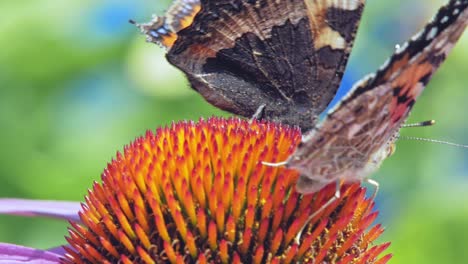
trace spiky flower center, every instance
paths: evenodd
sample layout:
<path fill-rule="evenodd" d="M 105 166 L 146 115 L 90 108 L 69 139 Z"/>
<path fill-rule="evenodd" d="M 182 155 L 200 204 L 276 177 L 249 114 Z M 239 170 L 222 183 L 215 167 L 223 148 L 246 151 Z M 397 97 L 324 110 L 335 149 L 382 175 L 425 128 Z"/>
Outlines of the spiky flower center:
<path fill-rule="evenodd" d="M 282 161 L 292 154 L 300 140 L 300 131 L 278 124 L 263 122 L 248 122 L 237 119 L 212 118 L 207 121 L 177 123 L 168 128 L 157 129 L 156 133 L 149 132 L 132 143 L 108 165 L 102 176 L 102 184 L 96 182 L 88 195 L 80 215 L 82 223 L 74 223 L 68 239 L 69 245 L 64 263 L 225 263 L 263 263 L 324 262 L 359 263 L 386 262 L 390 256 L 378 257 L 388 244 L 371 247 L 370 243 L 382 233 L 380 226 L 369 227 L 377 214 L 371 213 L 372 203 L 364 197 L 365 191 L 357 184 L 342 187 L 342 197 L 309 222 L 299 245 L 294 242 L 295 237 L 307 218 L 333 195 L 333 185 L 315 194 L 303 196 L 294 191 L 294 185 L 298 175 L 295 171 L 262 165 L 261 161 Z"/>

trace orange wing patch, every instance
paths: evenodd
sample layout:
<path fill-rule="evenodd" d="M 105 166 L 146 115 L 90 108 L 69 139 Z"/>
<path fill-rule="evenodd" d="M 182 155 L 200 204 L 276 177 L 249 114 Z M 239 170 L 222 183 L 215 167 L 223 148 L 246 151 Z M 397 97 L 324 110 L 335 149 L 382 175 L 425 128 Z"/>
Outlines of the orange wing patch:
<path fill-rule="evenodd" d="M 401 70 L 400 74 L 392 84 L 394 92 L 394 96 L 390 107 L 390 111 L 392 115 L 391 121 L 394 123 L 402 122 L 407 115 L 415 101 L 423 91 L 427 82 L 427 80 L 434 70 L 434 66 L 429 63 L 414 63 L 406 65 L 405 69 Z"/>

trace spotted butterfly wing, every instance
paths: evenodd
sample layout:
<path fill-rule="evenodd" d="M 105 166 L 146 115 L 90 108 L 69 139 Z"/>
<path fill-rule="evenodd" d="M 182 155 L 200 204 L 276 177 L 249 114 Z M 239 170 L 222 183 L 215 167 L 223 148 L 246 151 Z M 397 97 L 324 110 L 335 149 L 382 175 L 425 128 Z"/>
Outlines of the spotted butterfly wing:
<path fill-rule="evenodd" d="M 340 180 L 347 182 L 363 180 L 379 167 L 382 161 L 393 152 L 394 142 L 397 138 L 399 129 L 408 116 L 413 105 L 434 73 L 441 64 L 464 31 L 468 24 L 468 0 L 452 0 L 445 6 L 441 8 L 433 20 L 418 34 L 398 49 L 388 61 L 376 73 L 365 78 L 354 87 L 349 94 L 338 106 L 331 110 L 322 123 L 308 134 L 296 151 L 288 161 L 288 166 L 297 170 L 301 173 L 297 186 L 298 191 L 304 193 L 312 193 L 317 191 L 327 184 Z"/>
<path fill-rule="evenodd" d="M 193 21 L 194 16 L 199 12 L 201 7 L 199 0 L 174 0 L 164 16 L 156 16 L 149 23 L 137 24 L 143 33 L 147 35 L 147 41 L 155 43 L 163 47 L 168 49 L 173 46 L 174 43 L 177 39 L 177 32 L 189 26 Z M 136 22 L 132 21 L 130 22 L 134 23 Z"/>
<path fill-rule="evenodd" d="M 165 33 L 166 29 L 150 24 L 142 28 L 151 41 L 162 44 L 169 48 L 167 59 L 174 65 L 185 72 L 194 89 L 204 96 L 207 101 L 220 108 L 249 118 L 264 104 L 263 118 L 299 126 L 305 131 L 313 127 L 315 118 L 325 109 L 336 93 L 339 86 L 354 39 L 364 5 L 364 0 L 202 0 L 200 9 L 189 26 L 177 32 L 176 39 L 172 42 L 166 37 L 161 38 L 161 34 Z"/>

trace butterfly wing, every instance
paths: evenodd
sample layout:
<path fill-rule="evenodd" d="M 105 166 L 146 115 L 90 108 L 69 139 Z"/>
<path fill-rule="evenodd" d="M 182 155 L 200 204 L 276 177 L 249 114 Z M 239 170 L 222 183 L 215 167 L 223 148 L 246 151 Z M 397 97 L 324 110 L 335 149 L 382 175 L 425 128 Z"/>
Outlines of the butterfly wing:
<path fill-rule="evenodd" d="M 147 41 L 152 42 L 168 49 L 172 47 L 177 38 L 177 32 L 187 27 L 192 23 L 195 16 L 200 10 L 200 0 L 174 0 L 164 16 L 161 17 L 155 16 L 151 22 L 143 24 L 137 24 L 143 33 L 147 35 Z"/>
<path fill-rule="evenodd" d="M 408 116 L 413 105 L 434 73 L 444 60 L 456 42 L 464 31 L 468 24 L 468 0 L 458 1 L 453 0 L 440 9 L 436 16 L 423 30 L 402 46 L 391 57 L 375 74 L 367 77 L 355 86 L 344 100 L 330 112 L 321 124 L 311 132 L 290 159 L 288 166 L 301 172 L 301 178 L 298 184 L 298 191 L 308 193 L 318 191 L 323 185 L 337 180 L 352 181 L 358 181 L 368 177 L 393 150 L 392 146 L 397 137 L 399 129 Z"/>
<path fill-rule="evenodd" d="M 167 58 L 171 63 L 185 72 L 193 87 L 211 103 L 220 108 L 249 118 L 254 114 L 260 105 L 266 105 L 262 116 L 268 119 L 299 126 L 305 131 L 313 126 L 312 120 L 325 109 L 334 96 L 339 86 L 354 39 L 364 5 L 364 0 L 202 0 L 201 9 L 190 26 L 178 32 L 176 41 L 167 54 Z"/>

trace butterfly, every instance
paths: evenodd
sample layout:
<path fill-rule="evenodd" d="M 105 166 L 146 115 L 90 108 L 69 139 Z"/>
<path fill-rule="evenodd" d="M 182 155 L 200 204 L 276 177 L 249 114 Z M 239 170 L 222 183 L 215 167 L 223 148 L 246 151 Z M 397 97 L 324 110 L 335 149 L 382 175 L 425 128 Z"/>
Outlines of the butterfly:
<path fill-rule="evenodd" d="M 326 108 L 339 86 L 354 39 L 364 5 L 364 0 L 253 0 L 185 1 L 176 1 L 171 10 L 184 10 L 185 27 L 176 27 L 173 18 L 159 17 L 147 24 L 139 25 L 150 41 L 168 48 L 167 60 L 186 73 L 193 87 L 211 103 L 230 112 L 250 117 L 260 105 L 265 105 L 263 118 L 299 126 L 305 134 L 295 153 L 286 162 L 280 163 L 301 173 L 296 186 L 299 193 L 315 193 L 330 183 L 337 182 L 337 197 L 339 193 L 339 182 L 359 182 L 367 179 L 394 150 L 399 131 L 406 120 L 416 100 L 468 25 L 468 0 L 450 0 L 422 30 L 399 48 L 376 73 L 367 76 L 357 83 L 339 104 L 328 112 L 327 116 L 319 123 L 316 117 Z"/>
<path fill-rule="evenodd" d="M 347 182 L 358 182 L 368 178 L 371 173 L 378 169 L 383 160 L 392 154 L 395 149 L 395 142 L 399 135 L 399 130 L 407 118 L 414 104 L 435 72 L 445 59 L 468 25 L 468 0 L 461 1 L 453 0 L 440 9 L 435 17 L 418 33 L 397 49 L 387 62 L 374 74 L 368 75 L 354 86 L 346 97 L 333 109 L 329 112 L 324 120 L 304 138 L 297 150 L 287 161 L 287 166 L 298 170 L 301 174 L 296 186 L 298 191 L 304 193 L 314 193 L 330 183 L 339 180 L 343 180 Z"/>
<path fill-rule="evenodd" d="M 301 127 L 303 133 L 313 127 L 318 115 L 323 112 L 335 95 L 340 83 L 353 43 L 364 6 L 363 0 L 334 1 L 320 0 L 274 0 L 252 1 L 228 0 L 206 0 L 202 1 L 176 0 L 164 17 L 156 17 L 150 23 L 138 25 L 147 36 L 147 40 L 167 48 L 167 60 L 186 74 L 193 88 L 201 94 L 207 101 L 220 108 L 245 117 L 252 117 L 259 107 L 263 105 L 262 118 Z"/>

